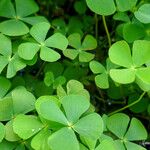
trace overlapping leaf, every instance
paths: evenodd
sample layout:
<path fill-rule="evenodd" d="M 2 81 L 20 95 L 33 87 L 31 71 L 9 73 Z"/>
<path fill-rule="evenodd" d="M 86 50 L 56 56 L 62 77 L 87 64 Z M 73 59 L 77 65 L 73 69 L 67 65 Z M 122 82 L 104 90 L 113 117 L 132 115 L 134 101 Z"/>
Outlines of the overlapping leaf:
<path fill-rule="evenodd" d="M 46 40 L 46 36 L 50 28 L 50 24 L 45 22 L 42 22 L 35 25 L 31 28 L 30 33 L 32 36 L 36 41 L 36 43 L 33 43 L 29 42 L 21 44 L 18 49 L 18 53 L 20 57 L 26 60 L 32 60 L 38 51 L 40 50 L 40 58 L 45 61 L 52 62 L 57 61 L 61 57 L 59 53 L 54 50 L 54 48 L 61 50 L 65 50 L 67 48 L 68 44 L 68 40 L 62 34 L 58 33 L 56 33 L 51 36 L 47 39 Z"/>
<path fill-rule="evenodd" d="M 97 47 L 97 43 L 96 40 L 93 36 L 89 35 L 86 35 L 82 43 L 81 42 L 81 38 L 80 34 L 76 33 L 72 33 L 74 34 L 69 35 L 68 39 L 69 41 L 69 46 L 71 46 L 71 48 L 65 49 L 63 52 L 64 55 L 69 58 L 73 60 L 73 59 L 77 58 L 77 56 L 79 57 L 79 61 L 82 62 L 88 62 L 94 58 L 94 54 L 87 52 L 85 52 L 89 50 L 93 50 Z"/>
<path fill-rule="evenodd" d="M 47 21 L 44 17 L 40 16 L 29 16 L 35 13 L 39 10 L 38 6 L 35 2 L 34 0 L 25 0 L 27 1 L 21 0 L 15 0 L 15 6 L 12 5 L 14 4 L 10 1 L 12 0 L 1 0 L 0 3 L 0 7 L 1 13 L 0 11 L 0 16 L 5 17 L 10 19 L 5 21 L 4 20 L 1 24 L 0 22 L 0 30 L 3 34 L 11 36 L 18 36 L 26 34 L 29 32 L 29 28 L 28 27 L 25 23 L 31 24 L 32 25 L 42 21 L 48 22 Z"/>

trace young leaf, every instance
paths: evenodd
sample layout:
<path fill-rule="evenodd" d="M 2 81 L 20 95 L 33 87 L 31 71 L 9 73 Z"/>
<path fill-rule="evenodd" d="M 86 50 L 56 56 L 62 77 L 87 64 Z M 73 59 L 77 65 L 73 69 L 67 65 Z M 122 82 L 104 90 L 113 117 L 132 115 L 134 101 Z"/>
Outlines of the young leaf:
<path fill-rule="evenodd" d="M 5 129 L 4 125 L 0 122 L 0 143 L 2 141 L 5 135 Z"/>

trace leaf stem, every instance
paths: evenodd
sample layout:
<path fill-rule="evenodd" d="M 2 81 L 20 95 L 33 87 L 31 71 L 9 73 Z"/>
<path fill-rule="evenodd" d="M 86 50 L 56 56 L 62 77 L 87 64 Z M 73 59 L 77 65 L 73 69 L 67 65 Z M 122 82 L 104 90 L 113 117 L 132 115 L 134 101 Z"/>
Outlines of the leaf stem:
<path fill-rule="evenodd" d="M 114 111 L 107 115 L 110 116 L 114 114 L 122 111 L 138 103 L 139 101 L 140 103 L 140 101 L 146 93 L 145 91 L 144 91 L 137 100 L 132 103 L 131 103 L 127 105 L 126 106 Z"/>
<path fill-rule="evenodd" d="M 35 74 L 35 78 L 38 78 L 40 74 L 45 66 L 46 62 L 43 62 L 43 63 L 40 68 L 36 75 Z"/>
<path fill-rule="evenodd" d="M 107 37 L 108 41 L 109 47 L 111 47 L 111 40 L 110 36 L 107 25 L 106 21 L 105 16 L 102 16 L 103 23 Z"/>
<path fill-rule="evenodd" d="M 98 17 L 96 13 L 95 15 L 95 35 L 97 41 L 98 39 Z"/>

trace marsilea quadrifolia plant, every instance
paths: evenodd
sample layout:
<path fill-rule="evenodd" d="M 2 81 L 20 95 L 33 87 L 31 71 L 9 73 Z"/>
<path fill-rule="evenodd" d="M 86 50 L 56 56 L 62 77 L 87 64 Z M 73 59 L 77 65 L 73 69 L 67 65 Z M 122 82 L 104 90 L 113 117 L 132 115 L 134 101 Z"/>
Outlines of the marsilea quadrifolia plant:
<path fill-rule="evenodd" d="M 150 3 L 148 0 L 64 0 L 60 1 L 44 0 L 0 0 L 0 150 L 146 150 L 150 145 L 150 125 L 150 102 L 149 98 L 150 94 Z"/>

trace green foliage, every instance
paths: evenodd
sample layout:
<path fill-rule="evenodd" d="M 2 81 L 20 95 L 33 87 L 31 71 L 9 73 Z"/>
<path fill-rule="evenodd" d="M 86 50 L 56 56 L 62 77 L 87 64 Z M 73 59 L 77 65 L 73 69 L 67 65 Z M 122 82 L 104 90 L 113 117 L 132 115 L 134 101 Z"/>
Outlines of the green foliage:
<path fill-rule="evenodd" d="M 57 0 L 0 0 L 0 150 L 104 150 L 144 150 L 148 149 L 150 138 L 150 128 L 149 124 L 150 112 L 150 11 L 150 0 Z"/>

